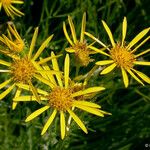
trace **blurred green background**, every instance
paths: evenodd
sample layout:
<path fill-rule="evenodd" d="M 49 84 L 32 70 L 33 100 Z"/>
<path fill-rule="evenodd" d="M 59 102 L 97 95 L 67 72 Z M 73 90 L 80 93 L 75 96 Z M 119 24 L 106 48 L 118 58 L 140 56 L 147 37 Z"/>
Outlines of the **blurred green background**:
<path fill-rule="evenodd" d="M 95 101 L 101 105 L 103 109 L 112 113 L 112 116 L 108 116 L 101 118 L 84 113 L 80 117 L 84 122 L 89 131 L 90 132 L 86 135 L 73 123 L 69 134 L 63 142 L 60 138 L 59 129 L 59 120 L 56 119 L 54 125 L 52 125 L 44 136 L 41 136 L 40 133 L 44 123 L 45 117 L 44 115 L 35 119 L 29 123 L 25 123 L 24 121 L 27 115 L 34 111 L 39 106 L 33 102 L 27 103 L 20 103 L 15 110 L 11 110 L 11 101 L 12 97 L 10 93 L 4 100 L 0 102 L 0 150 L 79 150 L 146 150 L 150 149 L 150 85 L 143 86 L 131 79 L 129 88 L 125 89 L 121 77 L 117 75 L 113 77 L 109 75 L 100 77 L 100 75 L 93 77 L 88 84 L 95 85 L 99 83 L 106 86 L 107 90 L 97 95 Z M 54 33 L 54 37 L 44 55 L 48 55 L 52 49 L 57 53 L 65 53 L 64 49 L 68 44 L 63 33 L 62 26 L 62 22 L 67 20 L 68 15 L 72 16 L 78 35 L 79 37 L 83 12 L 87 13 L 87 25 L 86 30 L 102 40 L 102 41 L 109 44 L 109 39 L 102 26 L 101 19 L 105 20 L 112 30 L 113 33 L 116 40 L 121 37 L 121 28 L 123 17 L 127 16 L 128 25 L 126 41 L 129 41 L 142 30 L 150 26 L 150 9 L 149 0 L 25 0 L 24 5 L 19 7 L 25 14 L 25 16 L 20 18 L 16 16 L 14 22 L 20 34 L 27 43 L 30 43 L 35 27 L 39 25 L 40 31 L 36 45 L 37 49 L 45 38 Z M 5 33 L 6 31 L 6 23 L 11 19 L 4 15 L 3 10 L 0 15 L 0 34 Z M 85 69 L 80 70 L 79 74 L 83 74 L 91 68 L 95 64 L 91 64 Z M 139 68 L 150 77 L 149 67 Z M 150 54 L 148 54 L 142 59 L 150 60 Z M 147 42 L 143 48 L 149 48 L 150 44 Z M 2 73 L 0 79 L 2 81 L 6 78 Z M 93 57 L 100 60 L 101 56 Z M 147 148 L 145 144 L 149 144 Z M 2 54 L 0 58 L 4 57 Z M 72 66 L 72 73 L 74 68 Z"/>

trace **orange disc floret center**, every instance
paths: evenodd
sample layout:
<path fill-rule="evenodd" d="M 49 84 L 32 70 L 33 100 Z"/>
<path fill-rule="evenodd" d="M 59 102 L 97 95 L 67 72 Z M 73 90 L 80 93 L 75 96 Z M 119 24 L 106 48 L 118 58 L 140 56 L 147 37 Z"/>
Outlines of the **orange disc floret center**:
<path fill-rule="evenodd" d="M 49 103 L 51 107 L 55 108 L 60 111 L 65 111 L 72 106 L 73 100 L 74 100 L 72 96 L 72 90 L 59 87 L 55 87 L 57 88 L 54 88 L 50 94 L 48 95 Z"/>
<path fill-rule="evenodd" d="M 125 69 L 131 69 L 133 66 L 134 61 L 136 60 L 134 56 L 134 54 L 132 54 L 129 50 L 128 51 L 126 47 L 121 47 L 120 44 L 116 44 L 116 46 L 111 49 L 110 52 L 112 59 L 114 60 L 118 67 L 123 67 Z"/>
<path fill-rule="evenodd" d="M 31 80 L 35 72 L 35 69 L 31 61 L 26 57 L 23 58 L 18 60 L 16 60 L 14 61 L 11 66 L 11 72 L 15 81 L 19 82 L 26 83 L 30 80 Z"/>
<path fill-rule="evenodd" d="M 78 63 L 82 66 L 87 66 L 89 63 L 90 62 L 89 51 L 85 42 L 84 43 L 80 42 L 78 42 L 71 48 L 75 50 L 75 54 L 77 63 Z"/>
<path fill-rule="evenodd" d="M 13 0 L 0 0 L 0 2 L 4 5 L 10 5 L 12 1 Z"/>

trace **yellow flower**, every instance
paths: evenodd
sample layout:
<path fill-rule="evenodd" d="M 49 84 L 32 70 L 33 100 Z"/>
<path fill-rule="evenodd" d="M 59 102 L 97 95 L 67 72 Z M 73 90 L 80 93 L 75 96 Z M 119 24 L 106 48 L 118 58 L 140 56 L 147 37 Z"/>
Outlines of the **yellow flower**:
<path fill-rule="evenodd" d="M 10 49 L 5 48 L 5 50 L 1 50 L 1 52 L 8 54 L 13 53 L 19 53 L 23 51 L 25 47 L 24 41 L 22 39 L 18 33 L 15 26 L 12 24 L 13 25 L 9 24 L 8 23 L 8 28 L 7 33 L 8 31 L 8 37 L 6 37 L 3 33 L 1 37 L 0 35 L 0 41 L 8 47 Z"/>
<path fill-rule="evenodd" d="M 23 0 L 0 0 L 0 11 L 2 7 L 3 7 L 7 15 L 11 17 L 13 19 L 14 19 L 14 15 L 15 15 L 20 17 L 25 14 L 23 13 L 13 6 L 13 4 L 23 4 L 24 3 Z"/>
<path fill-rule="evenodd" d="M 75 57 L 77 65 L 84 66 L 86 66 L 92 61 L 94 60 L 90 59 L 90 56 L 88 55 L 93 54 L 92 47 L 91 49 L 92 45 L 93 44 L 89 45 L 87 44 L 85 39 L 84 38 L 84 34 L 86 26 L 86 13 L 84 13 L 83 16 L 82 20 L 82 24 L 81 31 L 80 40 L 78 40 L 76 34 L 74 25 L 70 16 L 68 16 L 68 20 L 71 31 L 72 37 L 73 40 L 72 41 L 68 34 L 66 27 L 65 22 L 63 22 L 63 30 L 66 37 L 66 38 L 70 44 L 71 45 L 70 47 L 65 49 L 66 51 L 70 53 L 74 53 L 75 55 Z"/>
<path fill-rule="evenodd" d="M 11 77 L 8 79 L 0 84 L 0 89 L 7 87 L 7 89 L 3 92 L 0 95 L 0 101 L 16 87 L 15 97 L 18 97 L 21 93 L 22 89 L 18 86 L 20 85 L 22 88 L 22 86 L 32 91 L 32 92 L 37 99 L 37 101 L 40 101 L 38 94 L 32 83 L 32 79 L 34 78 L 38 79 L 43 77 L 40 76 L 44 73 L 43 72 L 39 66 L 39 64 L 42 64 L 52 59 L 51 57 L 48 57 L 41 60 L 37 60 L 37 59 L 48 44 L 51 40 L 53 36 L 54 35 L 49 36 L 42 44 L 35 54 L 33 54 L 33 52 L 38 33 L 38 26 L 35 30 L 28 53 L 29 54 L 25 54 L 23 53 L 20 55 L 15 55 L 10 53 L 6 55 L 12 58 L 11 60 L 13 60 L 11 62 L 0 59 L 0 64 L 5 66 L 8 68 L 4 69 L 2 68 L 0 71 L 0 72 L 7 73 L 8 77 Z M 14 110 L 17 104 L 16 102 L 13 102 L 13 108 Z M 5 42 L 8 44 L 9 41 L 6 37 Z M 54 73 L 57 71 L 47 71 L 50 73 Z M 13 45 L 15 44 L 12 40 L 11 43 Z"/>
<path fill-rule="evenodd" d="M 56 116 L 58 112 L 60 116 L 60 124 L 61 138 L 64 139 L 66 130 L 66 123 L 65 118 L 68 112 L 69 114 L 84 132 L 87 133 L 87 129 L 83 123 L 79 118 L 73 111 L 72 108 L 76 108 L 75 107 L 93 114 L 104 118 L 104 114 L 111 114 L 104 111 L 100 110 L 100 106 L 96 104 L 91 102 L 85 101 L 84 96 L 88 95 L 89 94 L 101 91 L 105 89 L 104 87 L 92 87 L 85 89 L 83 89 L 81 85 L 75 83 L 73 87 L 72 85 L 69 77 L 69 73 L 70 59 L 68 53 L 65 58 L 64 67 L 64 79 L 60 74 L 56 74 L 56 76 L 52 75 L 46 74 L 47 76 L 45 80 L 45 84 L 47 84 L 51 90 L 49 92 L 38 89 L 37 90 L 42 101 L 47 101 L 46 106 L 44 106 L 37 110 L 27 117 L 26 122 L 27 122 L 33 119 L 41 114 L 45 111 L 49 109 L 53 110 L 50 117 L 48 119 L 42 130 L 41 135 L 43 135 L 51 124 Z M 14 98 L 14 101 L 31 101 L 30 96 L 22 96 Z M 59 68 L 58 63 L 56 58 L 55 58 L 53 59 L 52 60 L 52 64 L 53 68 L 55 71 L 59 71 Z M 43 68 L 47 70 L 49 68 L 46 64 Z M 36 100 L 36 97 L 32 96 L 32 101 Z M 56 56 L 55 55 L 52 51 L 52 57 Z"/>
<path fill-rule="evenodd" d="M 136 36 L 127 44 L 125 42 L 126 33 L 127 29 L 127 20 L 125 16 L 124 18 L 122 28 L 122 38 L 120 42 L 115 43 L 113 36 L 110 29 L 104 21 L 102 21 L 104 27 L 109 37 L 112 46 L 113 47 L 109 48 L 99 40 L 96 38 L 91 34 L 86 32 L 85 34 L 93 39 L 103 46 L 108 50 L 108 53 L 101 51 L 100 53 L 109 57 L 111 59 L 107 60 L 104 60 L 96 62 L 96 64 L 101 66 L 105 65 L 109 65 L 100 73 L 102 74 L 106 74 L 112 71 L 116 67 L 121 69 L 122 74 L 125 87 L 128 87 L 129 81 L 127 73 L 129 74 L 136 80 L 143 85 L 144 85 L 142 81 L 140 80 L 142 79 L 146 82 L 150 84 L 150 80 L 148 76 L 147 76 L 141 72 L 135 69 L 134 68 L 135 65 L 144 65 L 149 66 L 150 64 L 150 62 L 142 61 L 138 60 L 139 57 L 149 52 L 150 52 L 150 49 L 148 49 L 144 51 L 137 54 L 135 54 L 135 53 L 139 47 L 141 47 L 144 43 L 150 39 L 150 36 L 149 36 L 142 41 L 137 45 L 136 44 L 149 32 L 150 28 L 147 28 L 142 31 Z M 93 48 L 96 50 L 97 50 L 97 48 Z"/>

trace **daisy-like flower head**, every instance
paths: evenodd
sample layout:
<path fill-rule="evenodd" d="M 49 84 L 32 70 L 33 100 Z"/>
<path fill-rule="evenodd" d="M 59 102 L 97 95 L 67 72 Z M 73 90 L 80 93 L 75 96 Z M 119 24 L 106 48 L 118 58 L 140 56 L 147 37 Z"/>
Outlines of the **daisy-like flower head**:
<path fill-rule="evenodd" d="M 70 53 L 74 53 L 76 61 L 76 64 L 82 66 L 86 66 L 92 61 L 94 60 L 92 59 L 90 59 L 90 54 L 93 54 L 92 45 L 93 44 L 89 45 L 87 44 L 85 39 L 84 38 L 84 34 L 86 26 L 86 13 L 84 13 L 83 16 L 82 20 L 82 24 L 81 31 L 80 40 L 78 40 L 76 34 L 74 25 L 70 16 L 68 16 L 68 20 L 71 31 L 72 36 L 72 40 L 69 36 L 66 28 L 65 22 L 63 22 L 63 30 L 66 37 L 66 38 L 70 44 L 70 47 L 66 48 L 65 50 Z"/>
<path fill-rule="evenodd" d="M 25 14 L 23 13 L 13 6 L 13 4 L 23 4 L 24 3 L 23 0 L 0 0 L 0 11 L 2 7 L 3 7 L 7 15 L 11 17 L 13 19 L 14 19 L 14 15 L 15 15 L 20 17 Z"/>
<path fill-rule="evenodd" d="M 5 91 L 0 94 L 0 100 L 1 100 L 16 87 L 16 90 L 15 97 L 18 97 L 21 93 L 22 89 L 17 85 L 25 86 L 28 89 L 30 89 L 39 102 L 40 100 L 34 87 L 32 83 L 32 79 L 35 78 L 39 79 L 39 77 L 42 81 L 42 76 L 43 72 L 39 66 L 39 64 L 42 64 L 52 59 L 51 57 L 48 57 L 41 60 L 37 60 L 40 55 L 45 48 L 51 40 L 53 36 L 54 35 L 49 36 L 42 44 L 35 54 L 33 54 L 33 52 L 35 45 L 36 40 L 38 33 L 38 26 L 35 30 L 31 43 L 29 50 L 27 54 L 17 55 L 19 54 L 15 55 L 10 53 L 7 53 L 9 54 L 3 53 L 12 58 L 11 60 L 13 61 L 9 62 L 8 62 L 4 60 L 0 59 L 0 64 L 5 66 L 8 68 L 4 69 L 2 68 L 0 71 L 1 72 L 9 74 L 9 76 L 10 78 L 0 84 L 0 89 L 5 88 L 3 87 L 8 87 Z M 13 108 L 14 110 L 17 104 L 16 102 L 13 102 Z M 54 71 L 47 71 L 50 73 L 54 73 Z M 13 43 L 13 41 L 10 42 Z"/>
<path fill-rule="evenodd" d="M 24 42 L 18 33 L 16 29 L 15 25 L 9 23 L 8 26 L 7 33 L 8 31 L 8 37 L 3 34 L 2 35 L 1 37 L 0 35 L 0 40 L 4 45 L 8 47 L 8 50 L 7 48 L 1 52 L 9 54 L 10 53 L 19 53 L 23 51 L 25 46 Z"/>
<path fill-rule="evenodd" d="M 142 41 L 140 43 L 139 41 L 149 32 L 150 28 L 147 28 L 142 31 L 136 36 L 127 44 L 126 44 L 125 40 L 127 28 L 127 20 L 125 16 L 123 21 L 122 28 L 122 38 L 120 42 L 115 43 L 115 41 L 111 32 L 111 31 L 107 25 L 103 20 L 102 23 L 109 37 L 112 47 L 110 48 L 107 47 L 108 53 L 107 53 L 103 51 L 100 53 L 107 56 L 111 59 L 107 60 L 104 60 L 96 62 L 97 65 L 101 65 L 101 66 L 105 65 L 109 65 L 100 73 L 102 74 L 106 74 L 112 71 L 116 67 L 121 69 L 122 74 L 125 87 L 128 87 L 129 82 L 128 75 L 129 74 L 136 80 L 143 85 L 144 85 L 141 79 L 150 84 L 150 80 L 149 77 L 134 68 L 135 65 L 144 65 L 149 66 L 150 64 L 150 62 L 142 61 L 138 60 L 139 57 L 149 52 L 150 52 L 150 49 L 144 50 L 144 51 L 137 54 L 135 54 L 139 47 L 140 47 L 146 42 L 150 39 L 150 36 L 149 36 Z M 91 34 L 86 32 L 85 34 L 93 39 L 103 46 L 106 47 L 106 45 L 96 38 Z M 97 48 L 94 49 L 97 50 Z"/>
<path fill-rule="evenodd" d="M 89 94 L 101 91 L 105 89 L 104 87 L 92 87 L 85 89 L 84 90 L 80 84 L 74 84 L 74 87 L 71 83 L 70 85 L 71 81 L 69 78 L 69 73 L 70 59 L 68 53 L 65 58 L 64 67 L 64 79 L 60 74 L 56 74 L 56 76 L 55 76 L 45 72 L 45 81 L 43 80 L 44 83 L 48 85 L 51 90 L 49 92 L 41 90 L 42 89 L 37 89 L 39 96 L 42 101 L 47 101 L 46 106 L 44 106 L 37 110 L 27 117 L 26 122 L 27 122 L 35 118 L 47 110 L 50 109 L 52 110 L 52 113 L 48 119 L 42 130 L 41 135 L 43 135 L 51 124 L 56 116 L 58 112 L 60 116 L 60 124 L 61 138 L 64 139 L 66 131 L 66 121 L 65 117 L 67 117 L 67 113 L 70 113 L 69 114 L 84 132 L 87 133 L 87 130 L 84 124 L 74 112 L 72 108 L 78 108 L 98 116 L 103 117 L 105 113 L 106 114 L 110 114 L 106 112 L 99 109 L 102 107 L 92 102 L 86 101 L 85 102 L 85 97 Z M 29 96 L 22 96 L 14 98 L 14 101 L 31 101 L 31 97 Z M 53 68 L 55 71 L 59 71 L 59 68 L 58 63 L 56 58 L 55 57 L 52 61 Z M 46 64 L 43 68 L 47 70 L 50 69 Z M 32 101 L 36 100 L 36 97 L 32 96 Z M 52 57 L 56 56 L 55 55 L 52 51 Z"/>

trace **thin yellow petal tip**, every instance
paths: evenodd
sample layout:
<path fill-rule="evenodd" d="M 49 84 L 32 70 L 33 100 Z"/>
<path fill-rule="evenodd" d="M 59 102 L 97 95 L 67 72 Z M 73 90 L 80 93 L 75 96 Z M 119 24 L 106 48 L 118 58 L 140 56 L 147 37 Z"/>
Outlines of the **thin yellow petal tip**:
<path fill-rule="evenodd" d="M 84 132 L 87 134 L 88 134 L 88 131 Z"/>
<path fill-rule="evenodd" d="M 28 122 L 30 120 L 26 119 L 25 122 Z"/>
<path fill-rule="evenodd" d="M 42 131 L 41 134 L 41 136 L 43 136 L 45 132 Z"/>

